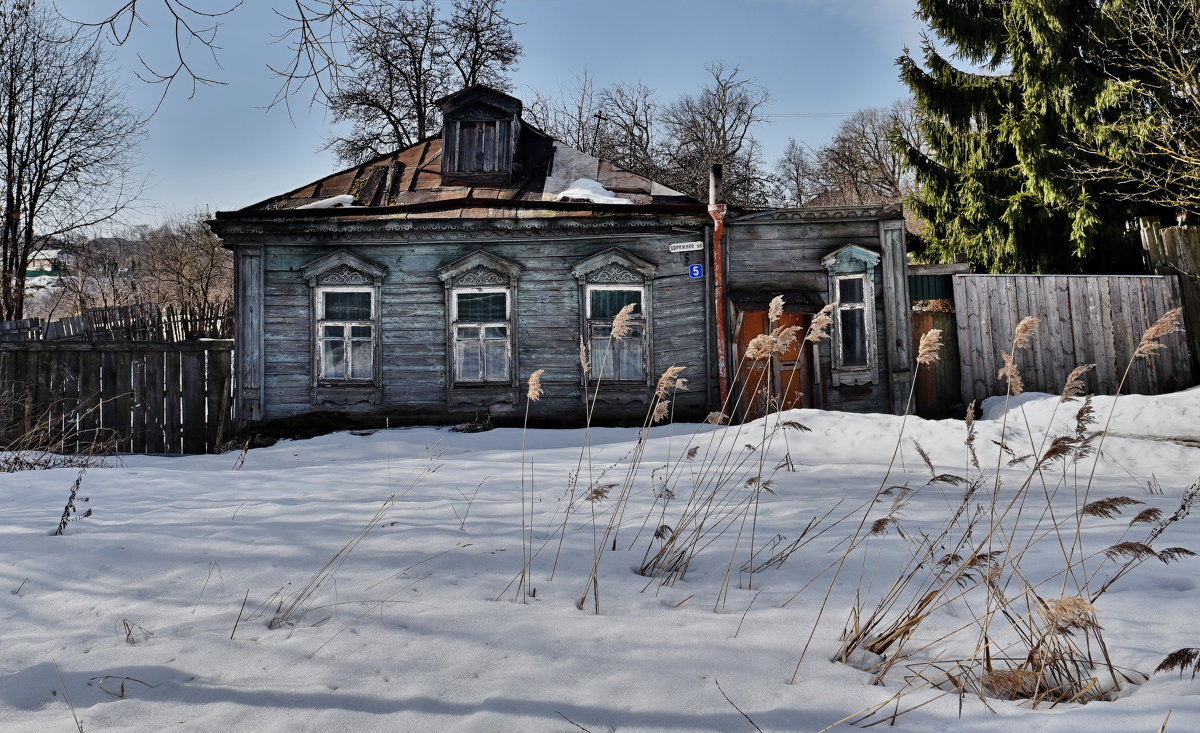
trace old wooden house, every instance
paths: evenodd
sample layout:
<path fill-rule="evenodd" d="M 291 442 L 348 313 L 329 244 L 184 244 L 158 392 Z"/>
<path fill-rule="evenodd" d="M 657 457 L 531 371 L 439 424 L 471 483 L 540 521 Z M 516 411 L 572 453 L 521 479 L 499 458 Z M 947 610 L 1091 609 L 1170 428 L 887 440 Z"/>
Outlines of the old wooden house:
<path fill-rule="evenodd" d="M 522 419 L 525 409 L 525 379 L 543 368 L 543 397 L 529 413 L 535 423 L 581 424 L 593 395 L 595 423 L 641 424 L 661 371 L 682 365 L 689 389 L 675 396 L 675 420 L 698 419 L 738 399 L 740 416 L 767 408 L 758 379 L 770 369 L 775 377 L 771 390 L 782 404 L 890 412 L 908 374 L 909 342 L 902 214 L 891 208 L 727 212 L 561 144 L 521 119 L 521 100 L 479 85 L 441 99 L 443 134 L 237 211 L 218 213 L 212 225 L 235 255 L 236 299 L 235 419 L 252 428 Z M 796 349 L 750 370 L 741 365 L 739 347 L 765 325 L 766 302 L 779 293 L 786 297 L 790 322 L 803 323 L 826 303 L 838 301 L 832 342 Z M 608 338 L 613 316 L 634 303 L 632 332 L 620 341 Z M 591 363 L 586 373 L 581 365 L 581 350 Z"/>

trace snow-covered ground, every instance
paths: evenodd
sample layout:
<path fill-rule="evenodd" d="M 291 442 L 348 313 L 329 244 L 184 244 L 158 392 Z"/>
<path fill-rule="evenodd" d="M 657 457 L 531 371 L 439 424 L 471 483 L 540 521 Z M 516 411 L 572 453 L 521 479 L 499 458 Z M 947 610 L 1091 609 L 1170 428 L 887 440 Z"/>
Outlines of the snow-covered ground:
<path fill-rule="evenodd" d="M 939 473 L 969 474 L 963 422 L 906 420 L 901 451 L 884 482 L 902 420 L 892 416 L 796 411 L 768 419 L 798 420 L 812 432 L 783 428 L 762 447 L 763 422 L 737 427 L 678 425 L 655 428 L 646 444 L 615 544 L 598 562 L 599 616 L 592 597 L 576 609 L 637 442 L 637 429 L 591 430 L 590 466 L 597 483 L 618 483 L 606 499 L 576 505 L 559 553 L 558 536 L 584 432 L 498 430 L 473 435 L 423 427 L 287 441 L 240 456 L 130 457 L 86 471 L 80 488 L 94 514 L 71 523 L 65 536 L 51 536 L 78 470 L 68 468 L 0 475 L 0 729 L 15 731 L 75 729 L 68 695 L 84 730 L 696 731 L 817 731 L 903 690 L 910 667 L 898 666 L 877 686 L 868 673 L 832 660 L 856 590 L 871 607 L 922 535 L 940 530 L 963 488 L 931 478 L 913 440 L 927 452 Z M 1200 478 L 1200 388 L 1165 397 L 1120 397 L 1089 499 L 1121 495 L 1143 501 L 1114 518 L 1084 517 L 1083 538 L 1087 553 L 1146 533 L 1128 520 L 1145 507 L 1174 513 L 1184 489 Z M 917 691 L 901 699 L 900 710 L 933 701 L 896 719 L 895 730 L 1155 732 L 1171 712 L 1167 731 L 1200 731 L 1200 682 L 1172 671 L 1117 692 L 1113 702 L 1031 707 L 1028 703 Z M 1168 651 L 1200 645 L 1198 557 L 1175 564 L 1145 562 L 1095 602 L 1113 664 L 1149 674 Z M 636 573 L 658 523 L 674 524 L 690 490 L 724 464 L 736 499 L 749 494 L 743 479 L 759 472 L 759 456 L 772 483 L 737 540 L 741 514 L 695 556 L 685 577 L 666 587 Z M 792 675 L 826 596 L 835 563 L 881 484 L 916 488 L 889 531 L 864 541 L 841 569 L 804 661 Z M 1038 452 L 1051 414 L 1058 405 L 1053 434 L 1070 431 L 1079 402 L 1059 406 L 1056 397 L 1027 394 L 1007 413 L 1005 441 L 1016 453 Z M 792 543 L 815 517 L 807 542 L 781 564 L 752 576 L 737 572 L 748 556 L 752 522 L 757 550 L 780 534 Z M 1064 475 L 1061 462 L 1044 471 L 1058 516 L 1075 516 L 1075 489 L 1086 483 L 1091 458 Z M 268 628 L 273 614 L 369 523 L 370 529 L 284 625 Z M 976 425 L 980 465 L 989 474 L 996 465 L 1004 405 L 992 402 Z M 1056 575 L 1064 553 L 1053 535 L 1024 554 L 1020 569 L 1033 583 Z M 522 559 L 522 475 L 532 511 L 534 559 L 525 603 L 514 593 Z M 920 648 L 971 619 L 971 606 L 956 602 L 938 611 L 919 632 Z M 1200 548 L 1197 515 L 1172 525 L 1154 545 Z M 966 656 L 971 650 L 954 637 L 920 650 L 912 661 Z M 1028 464 L 1003 469 L 1000 497 L 1003 504 L 1029 473 Z M 1099 556 L 1086 566 L 1100 584 L 1116 565 Z M 889 512 L 891 498 L 868 509 L 871 521 Z M 1102 427 L 1113 401 L 1095 400 Z M 664 484 L 676 497 L 661 515 Z M 795 470 L 772 470 L 790 454 Z M 1029 501 L 1045 496 L 1041 476 Z M 720 590 L 733 557 L 729 589 Z"/>

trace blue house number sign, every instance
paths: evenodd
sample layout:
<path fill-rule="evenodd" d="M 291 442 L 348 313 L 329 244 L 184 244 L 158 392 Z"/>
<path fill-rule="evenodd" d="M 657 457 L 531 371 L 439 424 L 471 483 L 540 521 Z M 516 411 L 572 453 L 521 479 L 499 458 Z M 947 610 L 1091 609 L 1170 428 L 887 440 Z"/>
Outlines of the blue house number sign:
<path fill-rule="evenodd" d="M 704 277 L 704 268 L 703 264 L 693 264 L 689 266 L 689 278 L 693 279 L 702 278 Z"/>

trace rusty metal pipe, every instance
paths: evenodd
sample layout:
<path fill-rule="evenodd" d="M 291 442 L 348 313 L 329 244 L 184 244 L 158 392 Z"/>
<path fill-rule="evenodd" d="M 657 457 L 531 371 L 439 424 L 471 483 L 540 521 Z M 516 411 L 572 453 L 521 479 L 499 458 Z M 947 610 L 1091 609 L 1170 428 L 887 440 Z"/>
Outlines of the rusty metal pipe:
<path fill-rule="evenodd" d="M 728 339 L 726 318 L 724 249 L 723 245 L 724 227 L 727 205 L 719 202 L 722 172 L 722 166 L 716 163 L 710 170 L 708 211 L 714 223 L 712 243 L 712 259 L 716 337 L 721 411 L 725 409 L 729 402 L 730 390 L 728 367 Z"/>

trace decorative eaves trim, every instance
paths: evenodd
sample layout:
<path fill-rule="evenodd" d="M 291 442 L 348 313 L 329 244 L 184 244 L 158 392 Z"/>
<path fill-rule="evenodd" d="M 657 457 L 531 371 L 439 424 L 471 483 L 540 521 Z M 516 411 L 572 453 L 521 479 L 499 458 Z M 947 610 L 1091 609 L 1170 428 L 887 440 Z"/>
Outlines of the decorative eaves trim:
<path fill-rule="evenodd" d="M 610 265 L 616 264 L 642 276 L 646 280 L 653 278 L 657 268 L 653 263 L 636 256 L 622 249 L 614 247 L 595 254 L 583 260 L 572 267 L 572 272 L 577 279 L 583 280 L 591 273 Z"/>
<path fill-rule="evenodd" d="M 504 276 L 511 282 L 516 280 L 521 270 L 519 265 L 506 259 L 482 250 L 477 250 L 438 269 L 438 277 L 443 282 L 448 282 L 460 274 L 475 268 L 480 267 L 493 271 Z"/>
<path fill-rule="evenodd" d="M 755 222 L 797 222 L 858 219 L 896 219 L 903 218 L 903 207 L 898 204 L 885 204 L 887 205 L 823 207 L 780 209 L 752 212 L 742 216 L 730 219 L 729 223 L 754 221 Z"/>
<path fill-rule="evenodd" d="M 299 271 L 305 279 L 314 284 L 321 275 L 339 267 L 347 267 L 367 275 L 376 280 L 382 279 L 387 272 L 387 268 L 381 264 L 357 255 L 345 249 L 340 250 L 313 260 L 302 266 Z"/>
<path fill-rule="evenodd" d="M 852 244 L 842 247 L 823 257 L 821 261 L 823 266 L 828 270 L 849 271 L 873 270 L 881 260 L 881 255 L 871 250 Z"/>

